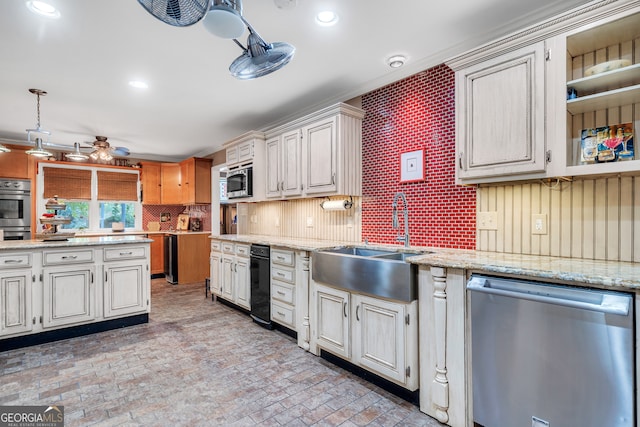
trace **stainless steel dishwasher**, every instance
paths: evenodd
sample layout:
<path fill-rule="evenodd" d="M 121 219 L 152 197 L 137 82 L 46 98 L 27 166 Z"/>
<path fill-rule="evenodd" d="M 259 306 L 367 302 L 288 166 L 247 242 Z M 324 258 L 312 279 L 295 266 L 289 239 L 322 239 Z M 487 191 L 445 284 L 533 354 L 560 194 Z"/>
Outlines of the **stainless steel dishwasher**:
<path fill-rule="evenodd" d="M 467 284 L 471 310 L 471 357 L 473 389 L 473 418 L 475 423 L 485 427 L 519 426 L 548 427 L 596 427 L 635 426 L 634 316 L 632 295 L 625 293 L 551 285 L 542 283 L 477 275 L 473 275 Z"/>

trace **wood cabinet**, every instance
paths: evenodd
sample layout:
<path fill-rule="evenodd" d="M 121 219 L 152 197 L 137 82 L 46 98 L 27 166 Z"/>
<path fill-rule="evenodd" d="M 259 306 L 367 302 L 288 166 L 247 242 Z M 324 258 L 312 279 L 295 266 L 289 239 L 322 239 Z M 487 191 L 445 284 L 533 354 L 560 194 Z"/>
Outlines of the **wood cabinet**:
<path fill-rule="evenodd" d="M 364 111 L 345 104 L 337 104 L 284 125 L 270 130 L 266 133 L 267 139 L 267 198 L 278 198 L 312 197 L 337 194 L 354 195 L 361 195 L 362 141 L 361 128 Z"/>
<path fill-rule="evenodd" d="M 203 282 L 209 275 L 209 266 L 208 262 L 209 248 L 209 241 L 208 234 L 204 233 L 181 233 L 177 235 L 178 243 L 178 267 L 179 277 L 178 275 L 179 284 L 188 283 Z"/>
<path fill-rule="evenodd" d="M 188 205 L 199 204 L 207 204 L 211 203 L 211 174 L 212 160 L 204 158 L 190 158 L 180 163 L 181 169 L 182 204 Z"/>
<path fill-rule="evenodd" d="M 153 240 L 150 245 L 150 264 L 151 272 L 150 272 L 152 276 L 162 274 L 164 273 L 164 235 L 160 234 L 151 234 L 147 236 L 147 237 Z"/>
<path fill-rule="evenodd" d="M 141 162 L 141 178 L 142 200 L 142 204 L 161 204 L 162 200 L 161 193 L 161 188 L 162 167 L 160 163 L 152 162 Z"/>
<path fill-rule="evenodd" d="M 544 172 L 546 164 L 545 157 L 545 42 L 538 42 L 468 67 L 456 72 L 456 113 L 458 166 L 457 171 L 457 180 L 464 181 L 493 176 L 509 176 L 526 173 Z"/>
<path fill-rule="evenodd" d="M 243 244 L 236 244 L 229 242 L 212 241 L 212 251 L 210 255 L 210 260 L 211 282 L 217 282 L 210 287 L 213 294 L 247 310 L 251 310 L 250 285 L 250 274 L 249 245 Z M 222 253 L 218 252 L 220 249 Z"/>
<path fill-rule="evenodd" d="M 162 163 L 161 167 L 162 171 L 161 176 L 161 204 L 182 204 L 181 172 L 181 167 L 179 163 Z"/>
<path fill-rule="evenodd" d="M 312 333 L 316 345 L 359 366 L 391 381 L 411 391 L 417 390 L 419 385 L 417 340 L 418 334 L 417 301 L 408 303 L 385 300 L 371 296 L 354 293 L 321 284 L 313 284 L 312 300 L 315 310 L 315 320 L 312 326 Z"/>
<path fill-rule="evenodd" d="M 0 337 L 30 332 L 36 320 L 32 318 L 32 295 L 35 278 L 32 268 L 32 258 L 31 254 L 23 252 L 14 254 L 9 253 L 0 255 Z"/>
<path fill-rule="evenodd" d="M 26 154 L 25 151 L 29 149 L 29 147 L 3 144 L 12 150 L 11 152 L 0 153 L 0 178 L 21 179 L 32 179 L 34 176 L 34 168 L 35 162 L 34 157 Z"/>

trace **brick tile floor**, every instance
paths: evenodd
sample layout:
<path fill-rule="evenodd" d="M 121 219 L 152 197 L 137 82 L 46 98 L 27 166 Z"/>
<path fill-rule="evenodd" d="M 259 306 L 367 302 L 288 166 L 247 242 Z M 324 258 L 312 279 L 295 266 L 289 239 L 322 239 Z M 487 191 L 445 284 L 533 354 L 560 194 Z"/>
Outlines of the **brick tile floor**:
<path fill-rule="evenodd" d="M 293 339 L 279 332 L 268 331 L 251 322 L 248 316 L 204 296 L 203 284 L 172 286 L 163 279 L 154 279 L 152 283 L 152 308 L 149 323 L 77 338 L 0 353 L 0 405 L 64 405 L 66 426 L 365 426 L 442 426 L 438 422 L 420 412 L 417 407 L 299 348 Z"/>

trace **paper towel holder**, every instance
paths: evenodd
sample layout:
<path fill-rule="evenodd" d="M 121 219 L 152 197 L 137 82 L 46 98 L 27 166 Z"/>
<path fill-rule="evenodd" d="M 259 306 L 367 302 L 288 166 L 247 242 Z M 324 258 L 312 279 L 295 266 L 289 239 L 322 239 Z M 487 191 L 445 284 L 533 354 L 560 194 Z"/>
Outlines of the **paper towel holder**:
<path fill-rule="evenodd" d="M 344 199 L 336 200 L 332 200 L 328 197 L 324 201 L 320 203 L 320 207 L 324 210 L 334 211 L 337 210 L 346 210 L 352 208 L 353 204 L 353 200 L 352 196 L 349 196 L 349 200 Z"/>

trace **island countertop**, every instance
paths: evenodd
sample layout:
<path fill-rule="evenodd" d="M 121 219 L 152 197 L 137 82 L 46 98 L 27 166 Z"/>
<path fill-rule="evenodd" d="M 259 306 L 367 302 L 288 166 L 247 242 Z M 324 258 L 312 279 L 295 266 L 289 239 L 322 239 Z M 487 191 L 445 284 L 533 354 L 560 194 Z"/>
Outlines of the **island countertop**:
<path fill-rule="evenodd" d="M 57 241 L 27 240 L 12 240 L 0 241 L 0 251 L 52 248 L 58 248 L 82 246 L 93 246 L 106 245 L 125 244 L 148 243 L 153 241 L 145 237 L 133 235 L 126 236 L 112 236 L 90 237 L 75 237 L 67 240 Z"/>

